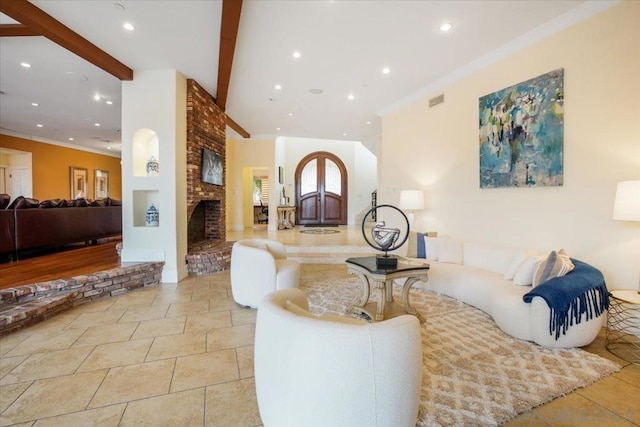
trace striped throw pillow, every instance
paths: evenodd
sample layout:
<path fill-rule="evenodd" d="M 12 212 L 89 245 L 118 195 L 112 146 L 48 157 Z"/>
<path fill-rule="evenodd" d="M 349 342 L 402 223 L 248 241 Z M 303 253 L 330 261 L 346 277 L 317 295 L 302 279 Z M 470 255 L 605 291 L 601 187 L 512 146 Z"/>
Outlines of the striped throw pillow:
<path fill-rule="evenodd" d="M 552 251 L 545 260 L 542 261 L 537 267 L 533 279 L 532 287 L 534 287 L 556 277 L 562 277 L 574 269 L 574 265 L 565 251 L 562 249 L 558 251 Z"/>

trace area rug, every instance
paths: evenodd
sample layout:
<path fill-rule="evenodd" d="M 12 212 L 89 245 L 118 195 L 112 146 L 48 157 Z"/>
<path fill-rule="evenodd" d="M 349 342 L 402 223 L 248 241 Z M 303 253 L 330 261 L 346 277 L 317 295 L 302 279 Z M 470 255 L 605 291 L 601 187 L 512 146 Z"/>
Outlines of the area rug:
<path fill-rule="evenodd" d="M 477 309 L 451 298 L 419 289 L 413 289 L 410 296 L 412 304 L 421 316 L 424 370 L 418 421 L 418 426 L 492 426 L 504 423 L 518 414 L 598 380 L 619 370 L 619 366 L 608 360 L 580 349 L 549 349 L 513 338 L 500 330 L 489 316 Z M 357 277 L 309 281 L 299 286 L 308 294 L 311 311 L 317 314 L 332 314 L 345 315 L 347 309 L 360 295 L 362 285 Z M 400 300 L 399 286 L 394 291 L 394 299 Z"/>
<path fill-rule="evenodd" d="M 305 230 L 307 229 L 301 230 L 300 229 L 300 233 L 309 234 L 316 234 L 314 235 L 323 234 L 335 234 L 341 232 L 338 230 L 332 229 L 312 228 L 312 229 Z"/>

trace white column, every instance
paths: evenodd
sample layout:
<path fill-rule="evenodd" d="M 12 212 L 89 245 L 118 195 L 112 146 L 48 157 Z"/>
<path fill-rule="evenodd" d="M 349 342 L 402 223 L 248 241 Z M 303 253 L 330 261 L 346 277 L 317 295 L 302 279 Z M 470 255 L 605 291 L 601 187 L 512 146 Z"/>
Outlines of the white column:
<path fill-rule="evenodd" d="M 165 261 L 161 281 L 174 284 L 188 275 L 185 260 L 187 248 L 186 187 L 186 78 L 175 70 L 134 71 L 134 80 L 122 83 L 122 130 L 123 241 L 122 262 Z M 144 215 L 151 202 L 159 211 L 159 225 L 155 227 L 145 226 Z M 145 165 L 152 153 L 159 163 L 159 173 L 155 176 L 147 176 Z"/>

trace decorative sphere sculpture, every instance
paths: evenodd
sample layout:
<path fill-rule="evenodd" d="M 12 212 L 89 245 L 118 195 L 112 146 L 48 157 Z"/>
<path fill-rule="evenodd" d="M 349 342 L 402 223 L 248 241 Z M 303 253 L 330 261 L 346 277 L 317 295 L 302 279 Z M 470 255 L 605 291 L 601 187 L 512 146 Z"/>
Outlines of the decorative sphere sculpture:
<path fill-rule="evenodd" d="M 394 267 L 397 266 L 397 258 L 393 256 L 389 256 L 388 252 L 400 248 L 406 241 L 409 234 L 409 222 L 407 216 L 398 208 L 392 205 L 379 205 L 371 208 L 364 216 L 361 227 L 363 236 L 368 245 L 377 250 L 384 252 L 384 256 L 377 256 L 377 262 L 378 266 Z M 401 228 L 387 226 L 384 220 L 377 221 L 379 210 L 390 209 L 397 211 L 406 224 L 406 231 L 403 237 Z M 368 234 L 366 228 L 367 223 L 373 222 L 376 221 L 373 227 Z"/>

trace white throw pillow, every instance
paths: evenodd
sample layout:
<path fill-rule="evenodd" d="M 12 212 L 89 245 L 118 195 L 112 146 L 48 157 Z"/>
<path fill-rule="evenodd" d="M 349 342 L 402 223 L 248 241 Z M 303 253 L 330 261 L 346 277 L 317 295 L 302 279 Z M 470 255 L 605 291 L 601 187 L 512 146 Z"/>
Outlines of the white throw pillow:
<path fill-rule="evenodd" d="M 462 244 L 461 240 L 449 237 L 441 237 L 438 241 L 438 261 L 440 262 L 458 264 L 462 264 L 463 257 L 462 256 Z"/>
<path fill-rule="evenodd" d="M 537 266 L 545 256 L 541 256 L 537 255 L 535 256 L 529 256 L 521 263 L 516 272 L 513 279 L 513 283 L 517 285 L 526 286 L 530 286 L 533 282 L 533 277 L 536 270 Z"/>
<path fill-rule="evenodd" d="M 505 280 L 513 280 L 517 271 L 521 264 L 525 261 L 526 257 L 526 251 L 518 251 L 514 256 L 506 270 L 503 276 Z"/>
<path fill-rule="evenodd" d="M 439 261 L 439 240 L 443 237 L 431 237 L 427 235 L 424 238 L 426 254 L 426 260 Z"/>

